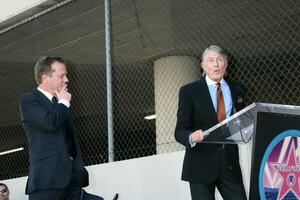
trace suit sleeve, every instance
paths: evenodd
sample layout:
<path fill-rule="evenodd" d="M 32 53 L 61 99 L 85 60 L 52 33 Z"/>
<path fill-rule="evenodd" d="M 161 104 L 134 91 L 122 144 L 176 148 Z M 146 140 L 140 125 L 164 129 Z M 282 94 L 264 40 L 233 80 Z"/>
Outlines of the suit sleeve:
<path fill-rule="evenodd" d="M 54 132 L 55 130 L 63 124 L 65 120 L 69 118 L 71 114 L 69 110 L 66 106 L 62 104 L 58 104 L 55 108 L 51 107 L 48 108 L 42 105 L 40 101 L 29 95 L 25 95 L 21 97 L 20 102 L 20 107 L 21 117 L 22 123 L 40 131 L 50 133 Z"/>
<path fill-rule="evenodd" d="M 236 95 L 233 100 L 235 109 L 238 111 L 239 111 L 246 107 L 247 106 L 244 100 L 244 99 L 246 95 L 246 91 L 247 91 L 244 85 L 240 82 L 236 82 L 234 90 L 235 88 L 236 92 Z"/>
<path fill-rule="evenodd" d="M 192 101 L 190 97 L 188 88 L 183 86 L 180 90 L 179 95 L 179 99 L 177 115 L 177 121 L 175 131 L 175 140 L 188 148 L 191 148 L 189 139 L 189 135 L 194 131 L 191 130 L 192 124 L 192 114 L 193 110 L 192 105 Z"/>

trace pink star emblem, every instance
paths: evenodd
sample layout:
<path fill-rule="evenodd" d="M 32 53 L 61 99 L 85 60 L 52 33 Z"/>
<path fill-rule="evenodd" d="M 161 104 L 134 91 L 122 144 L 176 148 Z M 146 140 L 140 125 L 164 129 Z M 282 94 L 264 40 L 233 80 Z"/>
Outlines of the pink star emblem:
<path fill-rule="evenodd" d="M 300 163 L 297 163 L 296 158 L 294 146 L 295 145 L 291 145 L 291 147 L 289 151 L 287 159 L 287 163 L 283 163 L 271 164 L 272 168 L 276 171 L 275 172 L 279 174 L 282 180 L 281 186 L 278 193 L 277 200 L 280 200 L 286 196 L 289 191 L 290 191 L 298 198 L 296 199 L 300 199 Z"/>

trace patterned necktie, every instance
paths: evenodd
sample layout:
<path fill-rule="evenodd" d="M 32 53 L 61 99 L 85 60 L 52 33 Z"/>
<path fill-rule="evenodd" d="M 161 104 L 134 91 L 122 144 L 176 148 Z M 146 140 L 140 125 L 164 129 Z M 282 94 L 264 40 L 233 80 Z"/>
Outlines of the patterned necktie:
<path fill-rule="evenodd" d="M 225 118 L 226 120 L 226 116 L 225 105 L 222 92 L 221 88 L 221 84 L 219 83 L 217 83 L 217 93 L 216 91 L 217 95 L 216 94 L 217 98 L 217 117 L 219 122 L 224 120 Z"/>

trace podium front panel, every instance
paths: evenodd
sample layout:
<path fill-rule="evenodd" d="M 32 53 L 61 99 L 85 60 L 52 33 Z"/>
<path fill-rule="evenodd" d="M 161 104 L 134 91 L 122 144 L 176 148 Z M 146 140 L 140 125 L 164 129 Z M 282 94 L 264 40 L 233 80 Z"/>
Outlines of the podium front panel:
<path fill-rule="evenodd" d="M 256 131 L 253 140 L 252 165 L 251 170 L 249 199 L 253 200 L 276 199 L 299 199 L 296 195 L 300 195 L 298 191 L 292 191 L 292 185 L 299 187 L 300 181 L 300 157 L 299 153 L 295 158 L 296 165 L 292 167 L 299 167 L 299 171 L 289 173 L 290 177 L 283 177 L 281 173 L 284 173 L 284 170 L 287 170 L 287 165 L 291 150 L 294 152 L 300 152 L 300 137 L 289 137 L 285 140 L 279 141 L 277 145 L 274 145 L 273 154 L 270 154 L 268 163 L 266 158 L 263 157 L 269 152 L 268 148 L 282 133 L 295 132 L 300 136 L 300 116 L 298 115 L 285 114 L 266 112 L 257 112 Z M 267 167 L 267 173 L 264 172 Z M 289 186 L 286 184 L 292 184 Z"/>

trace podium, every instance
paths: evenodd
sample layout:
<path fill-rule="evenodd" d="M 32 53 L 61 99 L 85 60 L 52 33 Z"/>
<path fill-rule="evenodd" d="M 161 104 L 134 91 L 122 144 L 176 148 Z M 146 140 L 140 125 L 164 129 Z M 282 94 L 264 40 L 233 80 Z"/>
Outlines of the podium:
<path fill-rule="evenodd" d="M 280 105 L 276 104 L 258 103 L 253 103 L 225 120 L 210 128 L 204 131 L 204 138 L 203 143 L 245 144 L 251 141 L 252 145 L 251 167 L 250 180 L 249 199 L 253 200 L 286 199 L 300 199 L 300 106 Z M 246 158 L 240 158 L 241 161 Z"/>

